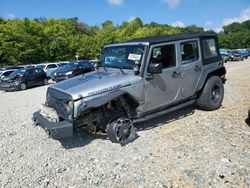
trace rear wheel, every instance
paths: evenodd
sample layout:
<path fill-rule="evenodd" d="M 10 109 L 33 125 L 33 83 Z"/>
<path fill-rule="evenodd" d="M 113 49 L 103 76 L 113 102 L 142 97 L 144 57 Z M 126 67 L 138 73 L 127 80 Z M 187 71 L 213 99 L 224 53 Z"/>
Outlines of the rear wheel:
<path fill-rule="evenodd" d="M 48 79 L 44 79 L 43 84 L 43 85 L 47 85 L 48 83 Z"/>
<path fill-rule="evenodd" d="M 26 90 L 27 88 L 27 87 L 26 83 L 21 83 L 20 88 L 20 90 Z"/>
<path fill-rule="evenodd" d="M 197 103 L 198 105 L 201 109 L 210 111 L 215 110 L 221 107 L 224 96 L 224 88 L 223 83 L 221 78 L 217 76 L 211 76 L 207 81 L 203 89 L 201 94 L 197 100 Z"/>

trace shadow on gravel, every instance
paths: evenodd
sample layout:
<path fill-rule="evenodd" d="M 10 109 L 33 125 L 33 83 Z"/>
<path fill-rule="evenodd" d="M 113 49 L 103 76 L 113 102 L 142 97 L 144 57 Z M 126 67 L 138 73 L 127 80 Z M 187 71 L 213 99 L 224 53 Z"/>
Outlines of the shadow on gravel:
<path fill-rule="evenodd" d="M 248 126 L 250 127 L 250 118 L 248 117 L 245 121 Z"/>
<path fill-rule="evenodd" d="M 147 121 L 137 123 L 136 126 L 137 130 L 140 131 L 152 129 L 156 127 L 160 126 L 164 124 L 170 123 L 170 122 L 184 118 L 193 114 L 197 108 L 196 104 L 189 106 L 180 110 L 175 111 L 158 117 Z"/>
<path fill-rule="evenodd" d="M 74 136 L 71 138 L 66 139 L 62 140 L 59 140 L 64 148 L 67 149 L 71 149 L 76 148 L 83 147 L 89 144 L 94 140 L 97 139 L 101 139 L 106 140 L 107 138 L 107 136 L 105 135 L 93 134 L 87 131 L 83 130 L 77 130 L 79 131 L 74 131 Z"/>

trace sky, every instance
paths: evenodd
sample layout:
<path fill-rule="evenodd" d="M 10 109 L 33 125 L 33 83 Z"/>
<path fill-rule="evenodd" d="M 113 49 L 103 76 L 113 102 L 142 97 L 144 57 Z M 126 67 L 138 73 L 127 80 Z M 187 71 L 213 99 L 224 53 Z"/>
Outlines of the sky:
<path fill-rule="evenodd" d="M 144 23 L 149 23 L 153 21 L 162 24 L 167 24 L 175 26 L 186 26 L 194 24 L 205 28 L 206 29 L 212 29 L 219 32 L 223 25 L 229 24 L 235 21 L 240 22 L 250 19 L 250 0 L 0 0 L 0 17 L 9 19 L 18 18 L 37 18 L 41 17 L 52 18 L 67 18 L 78 17 L 80 21 L 92 26 L 96 25 L 99 26 L 105 21 L 109 20 L 116 24 L 120 25 L 124 21 L 130 21 L 137 17 L 141 18 Z"/>

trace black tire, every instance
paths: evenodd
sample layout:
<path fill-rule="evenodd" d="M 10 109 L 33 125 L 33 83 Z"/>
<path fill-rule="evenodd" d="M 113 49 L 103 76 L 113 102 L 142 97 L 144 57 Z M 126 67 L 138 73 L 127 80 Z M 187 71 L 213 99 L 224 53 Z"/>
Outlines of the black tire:
<path fill-rule="evenodd" d="M 121 145 L 125 145 L 132 141 L 136 138 L 135 130 L 133 126 L 133 122 L 129 119 L 124 117 L 121 117 L 113 121 L 107 125 L 107 133 L 109 140 L 115 143 L 120 143 Z"/>
<path fill-rule="evenodd" d="M 25 83 L 21 83 L 20 86 L 20 90 L 22 90 L 22 91 L 27 89 L 27 84 Z"/>
<path fill-rule="evenodd" d="M 43 84 L 43 85 L 47 85 L 48 83 L 48 79 L 44 79 Z"/>
<path fill-rule="evenodd" d="M 221 107 L 224 96 L 224 87 L 223 82 L 221 78 L 217 76 L 213 76 L 209 78 L 205 84 L 205 85 L 197 101 L 198 106 L 203 110 L 205 110 L 210 111 L 219 109 Z"/>

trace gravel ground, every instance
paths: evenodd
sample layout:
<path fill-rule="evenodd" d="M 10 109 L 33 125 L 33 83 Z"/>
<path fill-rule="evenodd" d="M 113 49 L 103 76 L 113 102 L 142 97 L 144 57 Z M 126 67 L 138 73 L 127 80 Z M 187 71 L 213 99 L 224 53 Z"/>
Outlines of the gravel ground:
<path fill-rule="evenodd" d="M 82 132 L 76 135 L 71 139 L 60 142 L 52 139 L 48 139 L 45 133 L 41 128 L 32 126 L 31 115 L 44 100 L 47 86 L 39 87 L 18 92 L 0 92 L 0 138 L 0 187 L 250 187 L 250 128 L 245 122 L 247 115 L 247 111 L 250 106 L 250 59 L 243 62 L 231 62 L 226 64 L 228 72 L 227 76 L 228 80 L 225 86 L 225 99 L 221 109 L 211 112 L 206 112 L 199 110 L 192 106 L 176 112 L 137 125 L 139 138 L 133 142 L 123 147 L 117 144 L 112 143 L 104 136 L 98 136 Z"/>

